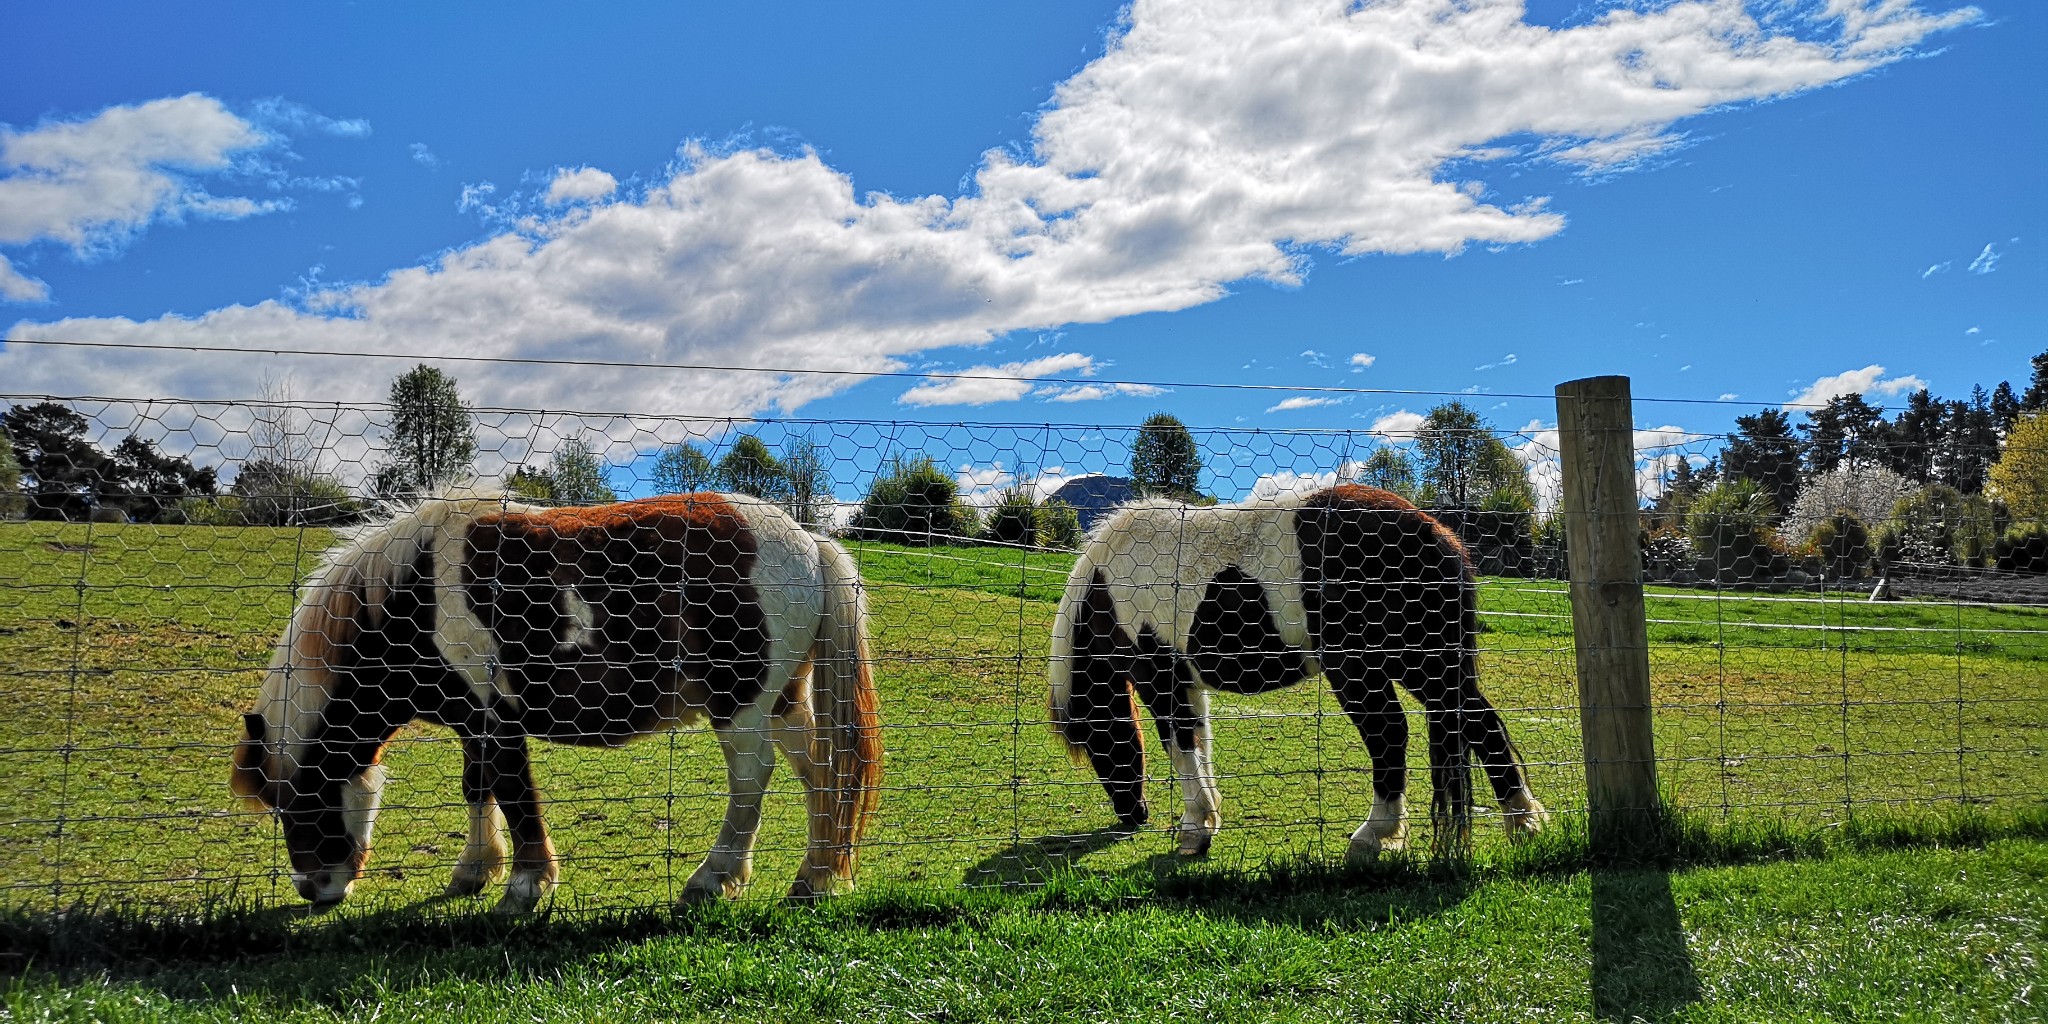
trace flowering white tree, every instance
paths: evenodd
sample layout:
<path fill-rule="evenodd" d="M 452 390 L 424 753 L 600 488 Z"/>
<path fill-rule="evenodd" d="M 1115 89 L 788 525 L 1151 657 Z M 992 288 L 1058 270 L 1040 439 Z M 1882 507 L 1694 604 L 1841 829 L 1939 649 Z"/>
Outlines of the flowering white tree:
<path fill-rule="evenodd" d="M 1882 467 L 1863 465 L 1853 468 L 1845 464 L 1817 476 L 1805 484 L 1781 527 L 1781 536 L 1796 543 L 1806 542 L 1820 523 L 1838 511 L 1847 510 L 1873 532 L 1888 520 L 1896 503 L 1914 492 L 1918 486 L 1902 475 Z"/>

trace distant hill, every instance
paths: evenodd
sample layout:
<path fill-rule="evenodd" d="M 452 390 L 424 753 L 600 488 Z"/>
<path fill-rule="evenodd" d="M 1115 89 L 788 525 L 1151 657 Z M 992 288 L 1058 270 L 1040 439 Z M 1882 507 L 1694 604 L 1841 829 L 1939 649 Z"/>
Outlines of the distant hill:
<path fill-rule="evenodd" d="M 1084 531 L 1091 530 L 1096 520 L 1105 513 L 1135 498 L 1130 479 L 1097 475 L 1079 477 L 1066 482 L 1049 497 L 1063 501 L 1076 509 L 1081 527 Z"/>

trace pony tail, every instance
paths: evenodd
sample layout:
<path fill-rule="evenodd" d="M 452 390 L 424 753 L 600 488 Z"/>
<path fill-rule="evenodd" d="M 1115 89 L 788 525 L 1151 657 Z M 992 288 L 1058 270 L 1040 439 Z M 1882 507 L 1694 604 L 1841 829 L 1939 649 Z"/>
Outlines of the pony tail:
<path fill-rule="evenodd" d="M 879 803 L 883 761 L 881 726 L 866 628 L 867 608 L 857 569 L 846 551 L 834 542 L 820 538 L 818 544 L 823 581 L 823 621 L 812 650 L 813 674 L 811 701 L 817 726 L 813 742 L 813 762 L 829 766 L 832 773 L 831 815 L 835 837 L 834 875 L 851 880 L 856 866 L 857 846 Z"/>

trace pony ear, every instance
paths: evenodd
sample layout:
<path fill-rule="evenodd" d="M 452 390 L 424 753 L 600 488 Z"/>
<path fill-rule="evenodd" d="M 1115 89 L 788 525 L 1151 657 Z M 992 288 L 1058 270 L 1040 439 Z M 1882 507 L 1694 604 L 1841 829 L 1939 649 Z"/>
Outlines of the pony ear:
<path fill-rule="evenodd" d="M 245 730 L 246 739 L 259 744 L 265 742 L 266 723 L 262 715 L 252 712 L 244 714 L 243 719 Z"/>

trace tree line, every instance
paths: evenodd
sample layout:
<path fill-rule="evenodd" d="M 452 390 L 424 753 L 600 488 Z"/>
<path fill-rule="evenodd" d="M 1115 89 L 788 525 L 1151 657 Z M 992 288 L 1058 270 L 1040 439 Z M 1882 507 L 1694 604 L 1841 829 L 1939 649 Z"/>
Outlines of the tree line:
<path fill-rule="evenodd" d="M 2003 381 L 1990 391 L 1976 385 L 1967 398 L 1942 399 L 1924 387 L 1912 393 L 1894 415 L 1852 392 L 1799 415 L 1771 409 L 1738 418 L 1718 451 L 1699 465 L 1677 461 L 1644 516 L 1644 547 L 1653 571 L 1741 582 L 1807 577 L 1854 579 L 1909 565 L 1979 567 L 2039 573 L 2048 569 L 2048 352 L 2033 357 L 2031 382 L 2022 393 Z"/>

